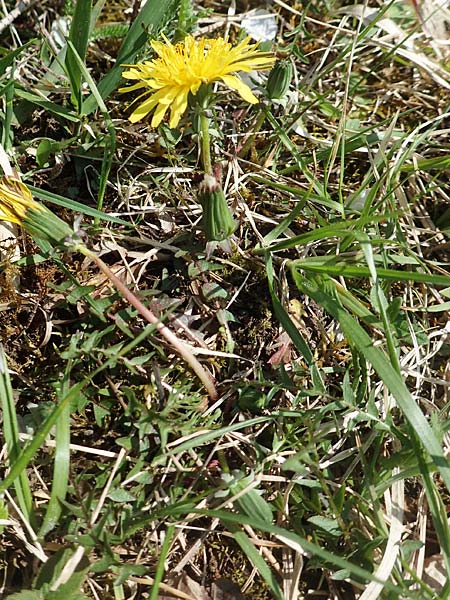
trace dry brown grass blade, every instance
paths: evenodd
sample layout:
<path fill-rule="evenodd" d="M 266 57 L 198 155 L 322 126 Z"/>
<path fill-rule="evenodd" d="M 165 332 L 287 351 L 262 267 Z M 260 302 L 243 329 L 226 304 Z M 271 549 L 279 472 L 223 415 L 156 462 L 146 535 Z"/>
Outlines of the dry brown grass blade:
<path fill-rule="evenodd" d="M 217 392 L 211 376 L 206 371 L 195 357 L 192 352 L 185 343 L 180 340 L 172 331 L 159 320 L 153 312 L 141 303 L 139 299 L 135 296 L 109 268 L 102 259 L 84 247 L 80 247 L 79 250 L 94 261 L 98 267 L 110 280 L 132 306 L 150 323 L 154 325 L 158 331 L 167 341 L 171 346 L 186 362 L 193 370 L 205 387 L 208 392 L 210 399 L 214 401 L 218 398 Z"/>
<path fill-rule="evenodd" d="M 35 0 L 20 0 L 16 7 L 9 12 L 4 18 L 0 20 L 0 34 L 6 29 L 22 14 L 32 6 L 35 2 Z"/>

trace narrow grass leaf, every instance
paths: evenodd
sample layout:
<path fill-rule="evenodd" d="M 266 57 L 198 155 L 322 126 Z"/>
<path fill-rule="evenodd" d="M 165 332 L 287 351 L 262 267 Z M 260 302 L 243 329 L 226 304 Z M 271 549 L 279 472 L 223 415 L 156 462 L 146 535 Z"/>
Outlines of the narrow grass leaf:
<path fill-rule="evenodd" d="M 14 471 L 15 475 L 11 479 L 14 483 L 20 508 L 28 522 L 34 526 L 34 516 L 32 496 L 27 475 L 25 466 L 17 468 L 18 458 L 21 452 L 21 447 L 19 437 L 19 430 L 12 387 L 9 375 L 6 356 L 2 345 L 0 345 L 0 399 L 3 415 L 3 431 L 9 460 L 10 472 Z"/>
<path fill-rule="evenodd" d="M 163 455 L 156 458 L 152 464 L 156 465 L 160 462 L 165 461 L 166 458 L 198 447 L 219 438 L 227 433 L 237 431 L 244 428 L 264 423 L 271 420 L 271 417 L 258 417 L 223 427 L 193 436 L 191 439 L 185 441 Z"/>
<path fill-rule="evenodd" d="M 97 219 L 119 224 L 125 226 L 130 227 L 130 223 L 119 218 L 112 216 L 81 203 L 52 192 L 46 191 L 31 185 L 27 185 L 33 195 L 42 200 L 45 200 L 51 203 L 85 215 L 93 217 Z"/>
<path fill-rule="evenodd" d="M 75 112 L 63 106 L 61 106 L 49 100 L 47 100 L 27 90 L 16 87 L 15 92 L 16 95 L 24 100 L 36 105 L 57 116 L 72 122 L 79 123 L 79 118 Z"/>
<path fill-rule="evenodd" d="M 32 45 L 36 43 L 37 39 L 34 38 L 15 49 L 7 53 L 4 57 L 0 58 L 0 73 L 3 74 L 5 73 L 7 68 L 13 64 L 15 58 L 19 56 Z"/>
<path fill-rule="evenodd" d="M 85 60 L 91 28 L 91 22 L 92 0 L 77 0 L 75 6 L 69 33 L 68 42 L 68 46 L 65 59 L 66 70 L 71 84 L 71 97 L 72 103 L 80 113 L 82 99 L 81 94 L 82 73 L 79 63 L 76 58 L 77 54 L 83 62 Z"/>
<path fill-rule="evenodd" d="M 344 334 L 373 367 L 392 395 L 421 442 L 439 471 L 448 489 L 450 490 L 450 465 L 445 457 L 440 443 L 422 412 L 408 390 L 402 377 L 391 364 L 389 359 L 382 350 L 374 346 L 373 342 L 367 333 L 359 324 L 332 296 L 322 290 L 319 283 L 315 281 L 308 280 L 299 273 L 297 268 L 293 266 L 292 273 L 295 282 L 298 288 L 317 302 L 334 318 L 339 322 Z"/>
<path fill-rule="evenodd" d="M 413 439 L 412 443 L 415 448 L 418 462 L 423 481 L 424 487 L 428 502 L 429 509 L 432 516 L 436 534 L 438 538 L 441 552 L 443 556 L 446 567 L 448 581 L 450 581 L 450 527 L 446 507 L 443 502 L 438 488 L 432 477 L 432 471 L 426 461 L 421 448 L 417 441 Z"/>
<path fill-rule="evenodd" d="M 345 569 L 354 577 L 369 581 L 378 581 L 376 577 L 370 572 L 333 553 L 289 530 L 262 522 L 260 522 L 243 515 L 239 515 L 222 510 L 193 509 L 193 512 L 214 518 L 219 518 L 228 528 L 231 522 L 242 525 L 250 525 L 253 529 L 266 532 L 273 536 L 277 536 L 281 539 L 285 539 L 290 541 L 298 547 L 302 548 L 306 552 L 318 557 L 327 563 L 341 569 Z M 389 581 L 383 582 L 385 590 L 394 593 L 400 593 L 403 591 Z"/>
<path fill-rule="evenodd" d="M 343 305 L 350 309 L 353 314 L 362 319 L 373 326 L 383 328 L 383 325 L 377 316 L 371 312 L 367 305 L 357 298 L 347 289 L 342 286 L 338 283 L 336 283 L 336 290 Z"/>
<path fill-rule="evenodd" d="M 371 276 L 371 272 L 368 267 L 361 265 L 356 265 L 343 262 L 340 257 L 315 257 L 311 260 L 305 259 L 299 259 L 291 262 L 294 269 L 300 269 L 311 272 L 326 274 L 333 277 L 367 278 Z M 414 271 L 401 271 L 393 269 L 377 267 L 376 271 L 378 278 L 396 282 L 401 281 L 411 281 L 446 287 L 450 286 L 450 276 L 441 275 Z"/>
<path fill-rule="evenodd" d="M 270 244 L 274 240 L 278 238 L 292 223 L 303 211 L 308 199 L 307 194 L 301 201 L 296 203 L 293 209 L 288 216 L 283 219 L 271 232 L 264 237 L 265 244 Z"/>
<path fill-rule="evenodd" d="M 388 218 L 395 218 L 397 214 L 391 213 L 389 215 L 385 215 L 362 217 L 352 220 L 348 219 L 339 221 L 335 223 L 316 228 L 301 234 L 273 244 L 264 250 L 269 250 L 272 252 L 284 250 L 308 244 L 312 242 L 327 240 L 330 238 L 344 238 L 348 237 L 352 239 L 359 237 L 359 231 L 365 224 L 371 224 L 385 220 Z M 254 253 L 259 254 L 263 254 L 263 250 L 259 249 Z M 377 240 L 370 240 L 373 245 Z"/>
<path fill-rule="evenodd" d="M 4 149 L 8 151 L 12 145 L 13 139 L 13 131 L 11 127 L 13 112 L 13 104 L 15 85 L 13 76 L 14 70 L 12 70 L 9 80 L 2 91 L 4 98 L 4 105 L 5 107 L 3 120 L 1 124 L 2 127 L 1 132 L 1 142 Z"/>
<path fill-rule="evenodd" d="M 55 447 L 53 474 L 51 489 L 51 493 L 43 523 L 39 532 L 41 537 L 45 537 L 57 524 L 61 514 L 62 507 L 61 502 L 65 499 L 68 487 L 70 463 L 70 420 L 71 408 L 70 403 L 65 403 L 64 408 L 61 412 L 56 422 Z M 59 395 L 63 398 L 68 394 L 70 387 L 70 376 L 71 364 L 68 362 L 60 388 Z"/>
<path fill-rule="evenodd" d="M 437 156 L 432 158 L 415 160 L 410 164 L 402 164 L 400 170 L 402 171 L 411 172 L 435 170 L 444 170 L 450 168 L 450 157 L 446 155 L 447 156 Z"/>
<path fill-rule="evenodd" d="M 287 133 L 284 129 L 278 122 L 274 115 L 268 110 L 265 111 L 267 120 L 271 124 L 280 140 L 286 148 L 289 151 L 296 162 L 299 168 L 314 190 L 317 195 L 325 201 L 330 201 L 329 196 L 324 188 L 318 181 L 314 174 L 309 171 L 304 160 L 298 151 L 295 145 L 289 137 Z M 341 213 L 342 208 L 337 202 L 335 207 L 338 207 Z"/>
<path fill-rule="evenodd" d="M 168 525 L 165 535 L 163 543 L 159 552 L 158 562 L 155 573 L 154 578 L 154 582 L 151 591 L 150 595 L 149 600 L 158 600 L 159 594 L 160 585 L 162 581 L 164 575 L 165 567 L 165 562 L 169 552 L 173 536 L 175 529 L 175 525 Z"/>
<path fill-rule="evenodd" d="M 93 6 L 91 11 L 91 15 L 90 30 L 92 32 L 90 37 L 92 39 L 95 26 L 106 3 L 106 0 L 97 0 L 97 1 Z"/>
<path fill-rule="evenodd" d="M 116 135 L 113 123 L 106 106 L 101 96 L 98 91 L 95 83 L 72 43 L 68 40 L 68 46 L 73 54 L 73 58 L 77 64 L 84 79 L 87 83 L 96 100 L 105 121 L 108 133 L 105 144 L 100 177 L 99 180 L 99 185 L 97 205 L 97 210 L 101 210 L 103 205 L 103 201 L 116 147 Z M 83 105 L 80 112 L 83 112 Z"/>
<path fill-rule="evenodd" d="M 341 206 L 339 203 L 329 199 L 324 199 L 323 197 L 311 192 L 311 187 L 304 189 L 300 187 L 277 182 L 271 180 L 265 177 L 258 175 L 253 175 L 252 180 L 265 186 L 269 189 L 273 189 L 281 191 L 302 199 L 302 200 L 306 198 L 309 202 L 317 204 L 322 207 L 324 206 L 340 213 Z"/>
<path fill-rule="evenodd" d="M 388 304 L 383 291 L 380 287 L 378 273 L 374 258 L 373 249 L 368 236 L 363 232 L 359 232 L 359 241 L 369 269 L 372 281 L 372 288 L 377 306 L 376 310 L 381 316 L 384 327 L 384 331 L 386 338 L 386 342 L 391 363 L 400 375 L 401 369 L 397 353 L 397 346 L 394 337 L 394 328 L 390 326 L 387 310 Z"/>
<path fill-rule="evenodd" d="M 284 599 L 283 593 L 277 581 L 273 572 L 264 560 L 249 537 L 242 531 L 231 521 L 227 521 L 223 520 L 224 525 L 228 528 L 233 535 L 234 541 L 237 542 L 244 553 L 257 570 L 272 592 L 275 599 L 280 600 Z"/>
<path fill-rule="evenodd" d="M 272 261 L 270 254 L 266 253 L 266 268 L 269 290 L 270 293 L 275 315 L 290 337 L 296 348 L 302 355 L 309 366 L 313 365 L 314 361 L 312 352 L 304 339 L 293 322 L 289 315 L 283 307 L 274 290 L 274 275 Z"/>

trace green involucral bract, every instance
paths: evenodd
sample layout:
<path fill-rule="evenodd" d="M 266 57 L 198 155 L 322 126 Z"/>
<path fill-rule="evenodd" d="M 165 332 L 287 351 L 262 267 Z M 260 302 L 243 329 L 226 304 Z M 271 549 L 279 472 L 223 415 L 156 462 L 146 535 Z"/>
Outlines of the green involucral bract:
<path fill-rule="evenodd" d="M 266 89 L 267 91 L 267 96 L 269 100 L 281 100 L 286 95 L 293 77 L 293 68 L 292 63 L 288 60 L 282 60 L 277 62 L 270 72 L 268 77 Z"/>
<path fill-rule="evenodd" d="M 33 208 L 28 208 L 22 222 L 22 224 L 26 231 L 34 238 L 45 240 L 49 242 L 53 247 L 64 245 L 68 246 L 76 244 L 75 234 L 73 229 L 66 223 L 43 205 L 39 205 L 39 209 Z"/>
<path fill-rule="evenodd" d="M 223 241 L 230 237 L 236 228 L 236 224 L 226 200 L 223 190 L 219 182 L 212 175 L 206 174 L 200 186 L 198 199 L 202 206 L 203 212 L 202 226 L 205 234 L 208 241 Z"/>

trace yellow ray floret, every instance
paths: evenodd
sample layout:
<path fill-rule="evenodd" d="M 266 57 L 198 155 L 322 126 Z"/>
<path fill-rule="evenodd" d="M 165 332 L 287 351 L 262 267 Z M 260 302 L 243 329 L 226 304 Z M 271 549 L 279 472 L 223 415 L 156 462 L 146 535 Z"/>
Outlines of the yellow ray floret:
<path fill-rule="evenodd" d="M 0 180 L 0 220 L 2 220 L 22 225 L 28 210 L 33 209 L 38 211 L 43 210 L 43 206 L 38 203 L 34 200 L 28 187 L 19 180 L 12 177 L 3 176 Z"/>
<path fill-rule="evenodd" d="M 0 179 L 0 220 L 7 221 L 17 224 L 24 228 L 33 238 L 50 242 L 54 246 L 62 245 L 67 246 L 74 246 L 79 242 L 72 228 L 44 205 L 34 200 L 28 187 L 19 180 L 13 177 L 5 176 Z"/>
<path fill-rule="evenodd" d="M 138 122 L 154 109 L 151 125 L 155 127 L 159 125 L 168 109 L 170 109 L 170 127 L 176 127 L 187 107 L 189 93 L 195 95 L 202 84 L 206 84 L 216 81 L 221 81 L 230 88 L 238 92 L 243 99 L 251 104 L 258 103 L 257 99 L 249 87 L 235 73 L 240 71 L 247 72 L 270 68 L 275 59 L 271 54 L 263 53 L 258 50 L 258 44 L 251 44 L 249 36 L 234 47 L 224 38 L 210 39 L 201 38 L 197 39 L 188 35 L 183 42 L 174 45 L 164 36 L 164 42 L 152 41 L 152 47 L 159 58 L 134 65 L 127 65 L 128 69 L 122 73 L 124 78 L 137 81 L 132 86 L 119 89 L 124 92 L 147 88 L 135 102 L 142 101 L 130 116 L 130 122 Z"/>

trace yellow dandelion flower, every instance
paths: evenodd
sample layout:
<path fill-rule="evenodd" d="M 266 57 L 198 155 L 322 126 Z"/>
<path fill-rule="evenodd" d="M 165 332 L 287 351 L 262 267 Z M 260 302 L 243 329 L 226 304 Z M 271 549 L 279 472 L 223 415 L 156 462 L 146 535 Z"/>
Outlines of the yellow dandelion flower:
<path fill-rule="evenodd" d="M 130 122 L 138 122 L 154 109 L 151 125 L 157 127 L 170 107 L 170 127 L 176 127 L 187 107 L 189 93 L 195 96 L 201 85 L 217 81 L 221 81 L 230 88 L 238 92 L 243 99 L 249 103 L 254 104 L 259 102 L 249 87 L 233 73 L 266 69 L 272 66 L 275 59 L 272 55 L 258 51 L 259 44 L 251 44 L 249 36 L 234 47 L 224 38 L 210 39 L 201 38 L 197 40 L 189 35 L 181 42 L 174 45 L 164 36 L 164 42 L 152 41 L 151 45 L 159 58 L 134 65 L 127 65 L 128 69 L 122 73 L 124 78 L 138 81 L 132 86 L 120 89 L 121 93 L 144 88 L 148 88 L 135 102 L 143 100 L 130 116 Z"/>
<path fill-rule="evenodd" d="M 40 211 L 44 207 L 34 200 L 28 187 L 19 180 L 12 177 L 3 176 L 0 180 L 0 220 L 11 222 L 21 226 L 28 210 L 33 209 Z"/>
<path fill-rule="evenodd" d="M 19 180 L 13 177 L 3 176 L 0 180 L 0 220 L 6 221 L 20 225 L 34 238 L 47 241 L 54 245 L 68 245 L 75 244 L 77 240 L 72 228 L 45 206 L 34 200 L 29 188 Z"/>

